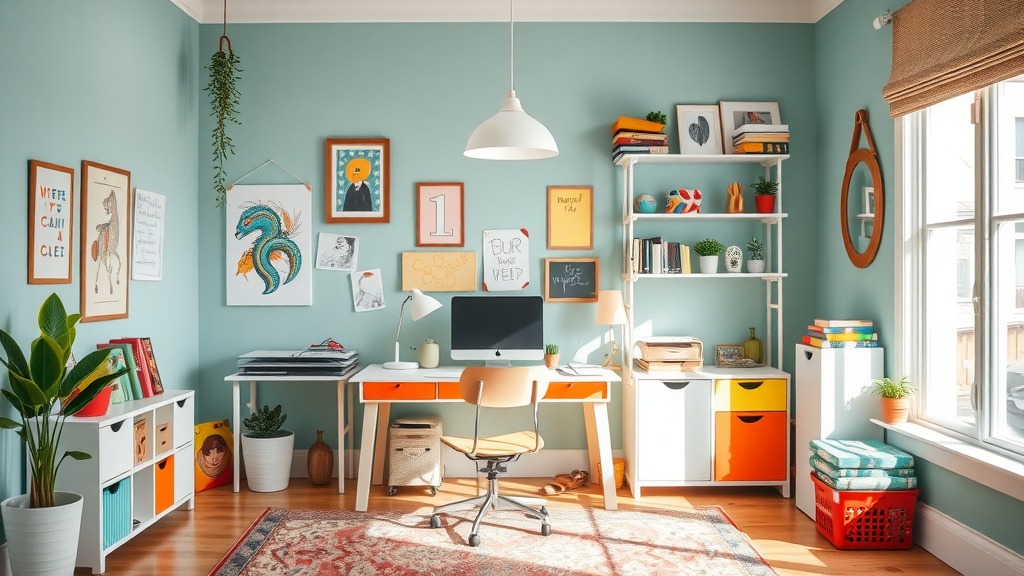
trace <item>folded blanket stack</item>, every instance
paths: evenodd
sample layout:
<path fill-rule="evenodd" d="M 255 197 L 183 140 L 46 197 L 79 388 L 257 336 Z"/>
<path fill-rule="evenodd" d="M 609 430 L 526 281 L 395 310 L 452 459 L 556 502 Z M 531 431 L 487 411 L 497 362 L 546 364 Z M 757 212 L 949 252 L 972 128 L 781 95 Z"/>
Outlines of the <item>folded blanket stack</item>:
<path fill-rule="evenodd" d="M 810 445 L 812 454 L 810 462 L 816 476 L 820 481 L 834 489 L 856 491 L 860 490 L 877 491 L 910 490 L 917 488 L 917 481 L 913 467 L 914 463 L 913 456 L 876 440 L 811 440 Z"/>

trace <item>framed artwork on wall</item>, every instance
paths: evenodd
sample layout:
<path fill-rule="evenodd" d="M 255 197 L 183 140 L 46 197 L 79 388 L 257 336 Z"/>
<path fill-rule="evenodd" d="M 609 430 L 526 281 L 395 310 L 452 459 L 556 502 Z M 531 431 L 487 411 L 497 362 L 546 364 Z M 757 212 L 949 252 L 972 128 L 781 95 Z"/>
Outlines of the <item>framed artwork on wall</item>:
<path fill-rule="evenodd" d="M 331 223 L 389 223 L 390 201 L 389 197 L 390 177 L 389 139 L 326 139 L 326 177 L 325 182 L 326 222 Z"/>
<path fill-rule="evenodd" d="M 30 166 L 28 284 L 70 284 L 72 262 L 74 210 L 73 192 L 74 169 L 40 161 L 32 160 Z"/>
<path fill-rule="evenodd" d="M 80 294 L 81 322 L 109 320 L 128 317 L 130 250 L 130 217 L 131 211 L 130 172 L 121 169 L 83 160 L 81 174 L 82 208 Z"/>
<path fill-rule="evenodd" d="M 547 249 L 589 250 L 593 249 L 593 188 L 588 186 L 549 186 L 547 211 L 548 227 L 547 232 L 548 240 Z"/>
<path fill-rule="evenodd" d="M 599 287 L 599 260 L 595 258 L 546 258 L 544 262 L 545 281 L 544 286 L 544 299 L 548 302 L 597 302 Z"/>
<path fill-rule="evenodd" d="M 465 246 L 464 229 L 464 183 L 417 183 L 416 188 L 416 247 L 461 247 Z"/>
<path fill-rule="evenodd" d="M 678 124 L 680 154 L 723 154 L 722 127 L 718 105 L 676 105 Z"/>
<path fill-rule="evenodd" d="M 729 143 L 724 146 L 725 154 L 733 154 L 732 140 L 735 129 L 745 124 L 767 124 L 776 125 L 781 124 L 778 102 L 754 102 L 720 101 L 719 105 L 721 116 L 723 142 Z"/>

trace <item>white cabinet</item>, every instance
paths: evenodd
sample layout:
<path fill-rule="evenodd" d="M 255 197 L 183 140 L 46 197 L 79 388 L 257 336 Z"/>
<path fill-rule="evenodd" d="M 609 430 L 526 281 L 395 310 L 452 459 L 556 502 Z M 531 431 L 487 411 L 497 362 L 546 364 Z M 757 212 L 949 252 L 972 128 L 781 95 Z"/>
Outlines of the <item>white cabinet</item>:
<path fill-rule="evenodd" d="M 56 489 L 83 495 L 83 515 L 76 563 L 78 567 L 89 567 L 94 574 L 105 572 L 105 557 L 164 515 L 185 504 L 190 511 L 194 506 L 194 391 L 167 391 L 163 394 L 131 402 L 110 405 L 106 415 L 97 417 L 70 417 L 65 420 L 59 451 L 78 450 L 92 455 L 89 460 L 64 459 L 56 483 Z"/>
<path fill-rule="evenodd" d="M 711 380 L 666 380 L 645 380 L 636 387 L 636 409 L 639 416 L 636 426 L 636 480 L 645 483 L 670 482 L 680 480 L 711 481 L 711 437 L 708 432 L 711 427 Z"/>
<path fill-rule="evenodd" d="M 869 421 L 873 418 L 880 418 L 880 403 L 878 397 L 869 393 L 872 380 L 882 378 L 884 357 L 883 348 L 853 348 L 821 349 L 797 343 L 795 352 L 796 406 L 795 458 L 796 474 L 796 506 L 813 519 L 815 515 L 815 492 L 811 477 L 809 441 L 816 439 L 836 439 L 853 440 L 868 439 L 883 440 L 883 430 Z"/>

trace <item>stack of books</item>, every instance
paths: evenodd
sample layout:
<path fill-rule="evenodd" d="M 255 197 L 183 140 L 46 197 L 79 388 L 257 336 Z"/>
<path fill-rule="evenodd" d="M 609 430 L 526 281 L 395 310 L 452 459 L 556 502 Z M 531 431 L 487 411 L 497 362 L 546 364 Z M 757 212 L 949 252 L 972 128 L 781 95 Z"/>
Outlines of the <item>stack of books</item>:
<path fill-rule="evenodd" d="M 811 452 L 810 463 L 815 477 L 823 483 L 836 490 L 849 491 L 882 491 L 911 490 L 917 487 L 913 456 L 876 440 L 851 441 L 847 440 L 811 440 L 810 445 Z"/>
<path fill-rule="evenodd" d="M 240 355 L 238 359 L 238 373 L 246 375 L 270 376 L 345 376 L 357 368 L 357 350 L 301 350 L 297 351 L 259 350 Z"/>
<path fill-rule="evenodd" d="M 660 371 L 673 371 L 682 372 L 699 370 L 703 369 L 702 342 L 698 339 L 691 337 L 649 337 L 637 341 L 637 346 L 640 354 L 636 361 L 637 365 L 642 369 L 649 372 Z"/>
<path fill-rule="evenodd" d="M 733 133 L 733 150 L 735 154 L 789 154 L 789 125 L 753 124 L 744 124 L 735 129 Z"/>
<path fill-rule="evenodd" d="M 661 237 L 654 237 L 649 239 L 634 238 L 632 242 L 631 261 L 632 273 L 637 274 L 691 274 L 690 248 L 677 242 L 667 242 Z"/>
<path fill-rule="evenodd" d="M 114 348 L 119 348 L 121 352 L 119 356 L 123 359 L 123 366 L 129 369 L 126 386 L 119 385 L 120 395 L 117 390 L 112 391 L 112 403 L 117 403 L 118 396 L 122 402 L 146 398 L 163 393 L 164 389 L 157 366 L 150 338 L 120 338 L 111 340 L 107 343 L 97 344 L 97 349 Z"/>
<path fill-rule="evenodd" d="M 666 125 L 646 120 L 625 117 L 621 117 L 612 125 L 613 137 L 612 149 L 613 162 L 627 154 L 668 154 L 667 135 L 661 132 Z"/>
<path fill-rule="evenodd" d="M 820 348 L 876 347 L 878 347 L 877 334 L 873 328 L 873 322 L 866 320 L 838 320 L 816 319 L 813 325 L 808 325 L 808 333 L 801 339 L 804 344 Z"/>

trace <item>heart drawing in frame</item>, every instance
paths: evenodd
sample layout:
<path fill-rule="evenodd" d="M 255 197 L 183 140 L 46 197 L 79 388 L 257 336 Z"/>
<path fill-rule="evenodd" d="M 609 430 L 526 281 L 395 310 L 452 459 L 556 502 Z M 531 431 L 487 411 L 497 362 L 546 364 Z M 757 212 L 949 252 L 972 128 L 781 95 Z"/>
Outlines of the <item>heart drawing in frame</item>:
<path fill-rule="evenodd" d="M 690 138 L 700 146 L 702 146 L 709 141 L 710 133 L 710 127 L 707 119 L 703 116 L 698 116 L 697 121 L 689 125 L 688 129 Z"/>

